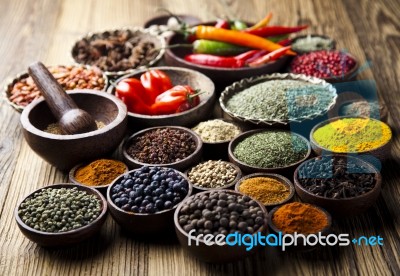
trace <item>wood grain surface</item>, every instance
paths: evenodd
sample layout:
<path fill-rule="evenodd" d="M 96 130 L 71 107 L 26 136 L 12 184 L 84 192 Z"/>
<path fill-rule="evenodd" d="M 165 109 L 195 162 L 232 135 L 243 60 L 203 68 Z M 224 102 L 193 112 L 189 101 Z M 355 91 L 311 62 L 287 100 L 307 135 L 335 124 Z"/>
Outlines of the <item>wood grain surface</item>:
<path fill-rule="evenodd" d="M 271 24 L 289 25 L 308 24 L 312 27 L 304 33 L 317 33 L 329 35 L 337 40 L 337 48 L 346 49 L 353 54 L 364 64 L 368 61 L 372 64 L 357 78 L 375 80 L 380 99 L 387 104 L 390 114 L 389 122 L 395 134 L 392 149 L 392 157 L 383 167 L 383 189 L 378 201 L 367 213 L 356 217 L 334 221 L 334 230 L 339 233 L 348 233 L 352 236 L 380 235 L 384 240 L 384 246 L 362 246 L 334 247 L 308 253 L 284 252 L 268 247 L 252 257 L 236 263 L 217 265 L 203 263 L 193 258 L 180 248 L 176 240 L 159 239 L 149 242 L 125 235 L 109 216 L 100 234 L 77 246 L 64 249 L 44 249 L 26 239 L 19 230 L 13 216 L 17 203 L 34 190 L 47 184 L 66 182 L 67 176 L 49 165 L 35 154 L 24 141 L 19 121 L 20 114 L 15 111 L 4 101 L 0 101 L 0 275 L 222 275 L 400 275 L 400 222 L 399 209 L 400 187 L 400 144 L 399 137 L 400 99 L 399 95 L 400 75 L 400 2 L 396 0 L 383 0 L 379 1 L 359 0 L 316 1 L 308 0 L 255 0 L 241 1 L 227 0 L 223 1 L 165 0 L 109 0 L 105 1 L 85 0 L 18 0 L 12 1 L 0 0 L 0 55 L 1 59 L 0 78 L 2 85 L 10 78 L 26 70 L 31 63 L 40 60 L 47 64 L 72 64 L 70 51 L 74 42 L 88 32 L 131 26 L 141 26 L 150 17 L 161 14 L 155 8 L 162 7 L 178 14 L 193 14 L 204 20 L 213 20 L 218 16 L 227 15 L 253 22 L 261 18 L 269 11 L 275 13 Z"/>

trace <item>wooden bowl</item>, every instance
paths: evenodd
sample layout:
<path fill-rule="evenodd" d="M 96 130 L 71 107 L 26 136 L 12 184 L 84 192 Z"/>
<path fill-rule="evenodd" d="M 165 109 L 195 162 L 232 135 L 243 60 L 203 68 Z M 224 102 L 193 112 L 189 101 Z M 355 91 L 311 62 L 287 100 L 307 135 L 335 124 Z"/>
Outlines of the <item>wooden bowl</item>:
<path fill-rule="evenodd" d="M 215 87 L 212 81 L 205 75 L 196 71 L 183 68 L 169 67 L 154 67 L 151 69 L 156 69 L 161 70 L 167 74 L 171 79 L 173 85 L 188 85 L 205 93 L 199 95 L 200 99 L 200 104 L 193 108 L 183 112 L 166 115 L 146 115 L 130 112 L 128 112 L 128 116 L 129 124 L 136 128 L 141 128 L 172 125 L 183 126 L 191 126 L 209 117 L 213 108 L 215 100 Z M 140 78 L 141 75 L 149 69 L 141 69 L 143 70 L 138 70 L 133 73 L 126 75 L 116 80 L 116 84 L 120 81 L 126 78 Z M 110 86 L 107 91 L 112 94 L 115 94 L 115 86 Z"/>
<path fill-rule="evenodd" d="M 111 184 L 112 182 L 109 183 L 104 185 L 94 186 L 90 186 L 80 182 L 75 178 L 76 171 L 80 168 L 87 165 L 92 162 L 84 162 L 86 163 L 82 163 L 75 166 L 69 171 L 69 181 L 75 184 L 92 187 L 93 188 L 99 191 L 105 196 L 108 188 Z M 127 167 L 124 163 L 125 167 L 125 173 L 129 171 L 128 166 Z"/>
<path fill-rule="evenodd" d="M 193 186 L 193 189 L 194 193 L 198 193 L 199 192 L 216 190 L 229 189 L 233 188 L 237 181 L 242 177 L 242 173 L 239 167 L 232 163 L 224 161 L 221 161 L 224 163 L 230 166 L 235 169 L 236 173 L 236 176 L 234 180 L 230 182 L 225 185 L 218 188 L 210 188 L 202 187 L 197 185 L 192 181 L 190 180 L 189 175 L 188 175 L 192 168 L 200 164 L 197 164 L 194 166 L 185 171 L 185 174 Z"/>
<path fill-rule="evenodd" d="M 183 35 L 179 34 L 175 34 L 167 38 L 167 48 L 165 54 L 165 61 L 167 65 L 172 66 L 185 67 L 203 73 L 212 79 L 218 86 L 223 87 L 241 79 L 252 77 L 259 75 L 272 73 L 282 71 L 291 58 L 288 56 L 284 56 L 275 61 L 266 64 L 258 67 L 228 68 L 221 68 L 199 65 L 189 62 L 184 59 L 185 56 L 192 53 L 192 49 L 187 47 L 171 47 L 169 46 L 180 44 L 188 44 Z M 216 22 L 205 22 L 200 25 L 207 25 L 214 26 Z"/>
<path fill-rule="evenodd" d="M 107 204 L 106 200 L 99 191 L 86 186 L 71 184 L 54 184 L 39 189 L 33 192 L 23 199 L 17 206 L 14 213 L 17 224 L 22 233 L 30 240 L 41 246 L 48 247 L 62 247 L 77 244 L 89 238 L 95 234 L 100 230 L 106 219 L 107 211 Z M 84 191 L 91 195 L 95 196 L 100 200 L 102 209 L 100 215 L 93 221 L 89 224 L 80 228 L 64 232 L 54 233 L 35 230 L 24 223 L 18 213 L 19 207 L 23 201 L 31 197 L 36 193 L 45 189 L 51 188 L 55 189 L 66 188 L 72 188 L 77 187 L 79 191 Z"/>
<path fill-rule="evenodd" d="M 320 78 L 330 83 L 335 83 L 344 82 L 355 79 L 357 75 L 359 66 L 359 61 L 356 57 L 349 53 L 345 53 L 346 55 L 355 61 L 355 64 L 346 74 L 338 76 L 330 76 L 332 77 Z M 289 72 L 295 74 L 297 73 L 292 72 L 291 67 L 292 66 L 290 63 L 289 68 Z M 304 54 L 309 54 L 312 52 Z M 337 50 L 333 50 L 331 51 L 335 51 Z M 294 62 L 294 60 L 291 61 Z"/>
<path fill-rule="evenodd" d="M 356 163 L 364 166 L 373 173 L 376 183 L 372 190 L 360 196 L 350 198 L 336 199 L 319 196 L 314 194 L 303 187 L 299 182 L 298 173 L 301 168 L 313 160 L 321 158 L 322 157 L 316 157 L 305 162 L 298 166 L 294 173 L 294 183 L 296 191 L 302 201 L 317 205 L 322 207 L 329 211 L 333 216 L 342 217 L 353 216 L 364 212 L 376 202 L 381 190 L 381 183 L 382 181 L 380 172 L 371 164 L 359 158 L 343 155 L 328 155 L 328 157 L 344 157 L 351 160 Z"/>
<path fill-rule="evenodd" d="M 319 37 L 324 39 L 328 39 L 332 41 L 331 44 L 331 48 L 328 50 L 332 50 L 336 49 L 336 41 L 329 37 L 330 36 L 315 34 L 305 34 L 307 35 L 303 35 L 297 36 L 292 39 L 291 40 L 292 50 L 299 54 L 303 54 L 311 52 L 312 51 L 305 51 L 298 49 L 295 48 L 294 45 L 295 44 L 297 40 L 309 37 Z M 322 48 L 321 50 L 323 50 Z"/>
<path fill-rule="evenodd" d="M 292 134 L 297 136 L 301 138 L 302 140 L 306 142 L 308 149 L 306 154 L 304 158 L 294 163 L 287 166 L 282 167 L 268 168 L 264 168 L 252 166 L 245 163 L 236 158 L 233 152 L 236 146 L 242 141 L 246 138 L 258 133 L 272 131 L 274 130 L 259 129 L 255 129 L 257 130 L 252 130 L 245 132 L 238 136 L 230 142 L 228 152 L 230 161 L 234 164 L 238 166 L 244 174 L 261 173 L 275 173 L 290 177 L 297 166 L 309 157 L 311 153 L 311 148 L 308 140 L 304 137 L 296 133 L 292 132 Z M 284 131 L 283 129 L 279 131 Z"/>
<path fill-rule="evenodd" d="M 105 127 L 97 130 L 81 134 L 67 135 L 60 135 L 48 133 L 44 131 L 49 124 L 57 122 L 43 98 L 37 99 L 26 107 L 21 115 L 21 122 L 25 139 L 30 147 L 40 156 L 52 165 L 61 170 L 67 171 L 77 164 L 102 157 L 106 156 L 114 151 L 123 139 L 127 125 L 127 113 L 126 106 L 118 98 L 105 92 L 85 90 L 68 91 L 68 93 L 80 108 L 86 111 L 96 120 L 104 123 Z"/>
<path fill-rule="evenodd" d="M 311 251 L 321 247 L 321 245 L 317 244 L 314 246 L 308 245 L 304 245 L 304 239 L 299 237 L 296 241 L 297 246 L 293 245 L 290 245 L 286 247 L 285 246 L 285 251 L 290 251 L 294 252 L 299 251 L 301 252 L 306 251 Z M 268 217 L 268 224 L 273 233 L 277 234 L 281 233 L 283 235 L 287 234 L 276 226 L 273 221 L 272 219 L 274 215 L 277 210 L 286 205 L 281 205 L 274 208 L 269 212 Z M 311 206 L 323 212 L 326 216 L 328 221 L 328 225 L 321 231 L 321 235 L 325 236 L 329 234 L 331 232 L 332 222 L 332 218 L 330 214 L 324 209 L 320 207 L 315 205 L 309 204 Z M 317 235 L 319 234 L 317 233 L 313 233 L 313 235 Z M 309 235 L 305 235 L 306 237 L 312 234 L 307 234 Z M 303 233 L 299 233 L 297 234 L 301 234 Z M 318 235 L 317 237 L 318 240 Z M 315 240 L 314 238 L 313 241 Z"/>
<path fill-rule="evenodd" d="M 244 79 L 229 86 L 222 92 L 219 101 L 220 106 L 223 111 L 223 116 L 230 119 L 239 124 L 253 128 L 267 127 L 288 128 L 295 124 L 300 125 L 304 125 L 315 120 L 319 119 L 327 114 L 330 109 L 332 109 L 335 104 L 337 96 L 336 88 L 330 84 L 323 80 L 316 78 L 303 75 L 287 73 L 283 74 L 275 73 L 277 74 L 265 75 Z M 291 117 L 289 113 L 286 120 L 275 118 L 271 119 L 255 118 L 245 117 L 230 110 L 227 106 L 228 101 L 235 95 L 246 89 L 258 84 L 275 80 L 280 81 L 289 80 L 302 81 L 311 84 L 320 85 L 325 88 L 332 98 L 331 100 L 324 109 L 306 116 L 298 117 Z M 287 104 L 291 106 L 297 104 L 289 102 Z"/>
<path fill-rule="evenodd" d="M 216 244 L 209 246 L 205 244 L 203 238 L 198 238 L 199 243 L 197 247 L 195 239 L 191 238 L 192 245 L 189 247 L 189 235 L 180 225 L 178 219 L 179 214 L 184 202 L 191 201 L 195 198 L 209 193 L 212 191 L 206 191 L 194 195 L 186 199 L 180 203 L 175 211 L 174 216 L 175 229 L 180 245 L 193 256 L 204 262 L 215 263 L 222 263 L 238 261 L 253 254 L 262 247 L 258 243 L 252 250 L 246 251 L 246 246 L 230 246 L 225 243 L 221 246 Z M 258 205 L 264 213 L 264 225 L 255 232 L 252 236 L 258 235 L 257 233 L 265 234 L 267 230 L 267 211 L 262 204 L 258 203 Z M 220 190 L 218 191 L 236 195 L 243 195 L 235 191 L 229 190 Z"/>
<path fill-rule="evenodd" d="M 15 84 L 24 79 L 28 78 L 29 76 L 28 72 L 23 72 L 19 74 L 13 79 L 10 79 L 4 87 L 3 90 L 3 95 L 9 105 L 13 107 L 16 111 L 21 112 L 22 112 L 25 107 L 26 106 L 19 105 L 11 101 L 10 98 L 12 96 L 11 92 Z M 107 87 L 108 79 L 108 78 L 103 72 L 102 77 L 104 80 L 104 86 L 101 90 L 100 88 L 99 91 L 105 91 Z M 72 67 L 81 67 L 89 70 L 93 68 L 92 66 L 84 65 L 69 65 Z M 47 66 L 48 68 L 55 67 L 57 66 Z M 66 89 L 67 89 L 64 84 L 61 85 Z M 65 65 L 61 65 L 59 66 L 63 66 Z M 101 70 L 99 69 L 97 68 L 97 70 Z"/>
<path fill-rule="evenodd" d="M 123 159 L 125 164 L 127 164 L 130 169 L 138 168 L 144 166 L 157 166 L 168 167 L 173 168 L 180 171 L 183 171 L 189 167 L 200 162 L 202 154 L 202 146 L 203 144 L 200 137 L 195 133 L 189 129 L 184 127 L 174 126 L 164 126 L 160 127 L 154 127 L 145 129 L 138 132 L 129 137 L 123 144 L 122 149 Z M 140 136 L 149 131 L 152 131 L 156 129 L 162 129 L 164 128 L 170 128 L 179 130 L 184 131 L 191 135 L 196 145 L 196 150 L 191 154 L 182 160 L 167 164 L 152 164 L 144 163 L 132 158 L 127 152 L 127 150 L 131 143 L 133 139 Z"/>
<path fill-rule="evenodd" d="M 287 178 L 283 176 L 278 174 L 266 173 L 253 173 L 255 174 L 250 174 L 243 177 L 236 182 L 235 187 L 235 191 L 240 192 L 240 186 L 244 180 L 257 177 L 265 177 L 272 178 L 278 181 L 286 186 L 289 190 L 289 196 L 283 200 L 279 202 L 268 204 L 264 204 L 265 207 L 274 207 L 278 205 L 281 205 L 288 202 L 292 200 L 295 193 L 295 190 L 293 185 L 291 181 Z M 259 200 L 255 198 L 252 199 L 260 201 Z"/>
<path fill-rule="evenodd" d="M 116 205 L 111 198 L 111 191 L 113 187 L 122 180 L 124 175 L 122 175 L 114 180 L 112 184 L 108 187 L 107 194 L 107 200 L 111 216 L 121 227 L 125 231 L 130 234 L 137 235 L 144 237 L 151 237 L 153 235 L 160 234 L 173 233 L 174 225 L 174 212 L 179 203 L 175 205 L 170 209 L 151 214 L 135 213 L 123 210 Z M 192 193 L 192 186 L 185 175 L 177 170 L 177 172 L 188 181 L 188 192 L 186 196 L 182 201 L 189 197 Z M 127 172 L 127 174 L 132 174 L 138 169 Z"/>
<path fill-rule="evenodd" d="M 316 130 L 328 124 L 343 118 L 364 118 L 366 117 L 344 116 L 339 116 L 337 117 L 331 118 L 322 122 L 321 122 L 313 127 L 310 133 L 310 143 L 312 148 L 316 155 L 321 155 L 325 153 L 342 154 L 349 154 L 358 155 L 364 157 L 372 157 L 371 162 L 373 162 L 376 167 L 380 167 L 379 161 L 386 161 L 390 156 L 391 141 L 393 137 L 386 143 L 377 148 L 368 151 L 360 152 L 338 152 L 330 150 L 318 144 L 313 137 Z M 371 120 L 378 121 L 378 120 L 371 118 Z M 386 123 L 381 122 L 384 124 Z"/>
<path fill-rule="evenodd" d="M 138 69 L 144 68 L 156 65 L 162 58 L 164 54 L 166 44 L 165 39 L 156 33 L 151 31 L 151 30 L 139 27 L 134 27 L 130 28 L 125 28 L 110 30 L 99 32 L 93 33 L 89 33 L 76 42 L 73 47 L 71 51 L 72 58 L 78 63 L 82 63 L 77 58 L 79 41 L 85 40 L 86 41 L 91 41 L 95 40 L 100 36 L 108 36 L 112 34 L 116 33 L 120 31 L 129 31 L 132 33 L 132 37 L 139 37 L 148 41 L 152 42 L 159 51 L 155 58 L 151 60 L 148 64 L 140 66 L 134 67 L 124 70 L 117 71 L 113 71 L 103 68 L 103 70 L 107 76 L 116 77 L 135 72 Z M 89 65 L 93 65 L 91 61 Z M 100 54 L 99 58 L 102 57 Z"/>

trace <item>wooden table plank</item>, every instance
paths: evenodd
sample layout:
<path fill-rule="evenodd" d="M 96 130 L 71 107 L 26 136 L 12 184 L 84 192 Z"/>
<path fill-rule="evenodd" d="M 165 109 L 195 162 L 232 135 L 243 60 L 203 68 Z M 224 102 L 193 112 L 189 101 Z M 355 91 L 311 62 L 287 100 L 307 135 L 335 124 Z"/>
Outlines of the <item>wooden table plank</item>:
<path fill-rule="evenodd" d="M 354 236 L 382 235 L 386 245 L 382 247 L 351 246 L 343 248 L 335 248 L 314 252 L 281 252 L 275 248 L 266 248 L 251 258 L 232 264 L 214 265 L 202 263 L 188 255 L 175 240 L 169 242 L 143 241 L 123 233 L 110 216 L 99 234 L 76 247 L 54 250 L 40 248 L 23 237 L 14 220 L 13 213 L 16 205 L 25 195 L 46 184 L 67 181 L 67 176 L 49 165 L 32 152 L 24 140 L 19 125 L 19 115 L 4 102 L 0 103 L 0 214 L 0 275 L 161 275 L 197 275 L 202 272 L 211 275 L 273 274 L 280 275 L 384 275 L 399 274 L 400 222 L 398 207 L 400 192 L 400 149 L 398 116 L 400 112 L 398 92 L 400 72 L 399 51 L 400 35 L 398 17 L 400 6 L 396 0 L 370 1 L 314 1 L 308 0 L 268 1 L 254 0 L 243 2 L 225 0 L 231 13 L 237 18 L 252 22 L 263 17 L 269 10 L 275 14 L 272 23 L 285 25 L 310 24 L 311 28 L 304 33 L 321 33 L 329 35 L 337 40 L 339 49 L 347 49 L 362 61 L 372 60 L 372 67 L 361 74 L 358 79 L 375 79 L 381 97 L 387 104 L 392 115 L 390 123 L 396 132 L 395 141 L 392 151 L 394 158 L 385 164 L 383 190 L 377 204 L 366 213 L 358 217 L 335 221 L 334 230 L 339 233 L 348 233 Z M 163 7 L 179 14 L 193 14 L 205 20 L 213 20 L 217 16 L 229 14 L 220 1 L 155 0 L 151 1 L 133 0 L 95 1 L 64 0 L 14 1 L 0 0 L 0 33 L 2 40 L 0 51 L 3 65 L 0 69 L 0 81 L 4 82 L 8 78 L 25 69 L 32 61 L 41 60 L 48 64 L 72 63 L 70 51 L 74 42 L 88 32 L 130 26 L 140 26 L 147 19 L 161 12 L 155 12 L 155 7 Z"/>

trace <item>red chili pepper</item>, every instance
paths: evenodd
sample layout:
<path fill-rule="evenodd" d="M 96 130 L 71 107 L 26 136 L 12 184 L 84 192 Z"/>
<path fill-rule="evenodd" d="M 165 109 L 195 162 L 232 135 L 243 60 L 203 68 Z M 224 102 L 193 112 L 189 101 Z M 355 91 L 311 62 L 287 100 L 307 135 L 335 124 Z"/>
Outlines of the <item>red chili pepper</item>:
<path fill-rule="evenodd" d="M 165 91 L 166 91 L 173 87 L 172 83 L 170 79 L 167 74 L 160 70 L 154 69 L 148 71 L 144 73 L 140 76 L 140 80 L 143 86 L 147 92 L 149 101 L 146 103 L 150 104 L 154 103 L 155 100 L 157 96 Z"/>
<path fill-rule="evenodd" d="M 129 78 L 121 81 L 117 84 L 116 89 L 116 96 L 122 100 L 126 105 L 129 112 L 141 114 L 150 115 L 151 113 L 150 106 L 145 103 L 143 99 L 147 94 L 144 88 L 139 80 L 134 78 Z"/>
<path fill-rule="evenodd" d="M 258 50 L 251 50 L 236 56 L 230 57 L 219 56 L 206 54 L 194 54 L 186 55 L 184 59 L 188 61 L 196 64 L 208 66 L 226 68 L 238 68 L 246 66 L 246 61 L 254 55 L 260 51 Z"/>
<path fill-rule="evenodd" d="M 217 19 L 217 21 L 215 25 L 214 26 L 214 27 L 219 28 L 226 29 L 230 29 L 230 25 L 228 21 L 224 19 Z"/>
<path fill-rule="evenodd" d="M 157 96 L 154 104 L 151 107 L 152 112 L 157 115 L 170 114 L 181 112 L 188 109 L 192 108 L 196 106 L 200 103 L 200 99 L 198 95 L 190 86 L 186 85 L 177 85 Z"/>
<path fill-rule="evenodd" d="M 271 61 L 275 60 L 284 55 L 285 55 L 288 50 L 290 50 L 291 46 L 288 46 L 281 48 L 265 55 L 247 64 L 251 67 L 259 66 Z"/>
<path fill-rule="evenodd" d="M 298 32 L 307 28 L 309 26 L 305 25 L 303 26 L 288 27 L 284 26 L 267 26 L 252 30 L 243 30 L 242 32 L 262 37 L 274 36 L 293 33 Z"/>
<path fill-rule="evenodd" d="M 284 39 L 280 41 L 277 42 L 277 44 L 284 46 L 289 46 L 292 42 L 293 41 L 289 38 L 285 38 L 287 39 Z"/>

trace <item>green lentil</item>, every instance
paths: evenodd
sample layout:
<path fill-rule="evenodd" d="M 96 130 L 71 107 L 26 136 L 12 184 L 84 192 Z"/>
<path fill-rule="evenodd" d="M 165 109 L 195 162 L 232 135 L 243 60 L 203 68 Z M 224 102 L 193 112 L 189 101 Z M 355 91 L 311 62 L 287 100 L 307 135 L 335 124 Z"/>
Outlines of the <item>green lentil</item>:
<path fill-rule="evenodd" d="M 226 108 L 234 114 L 248 119 L 259 120 L 282 121 L 301 119 L 325 112 L 333 102 L 336 95 L 330 92 L 327 87 L 298 80 L 272 80 L 256 84 L 233 95 L 226 103 Z"/>
<path fill-rule="evenodd" d="M 274 168 L 287 166 L 297 162 L 305 158 L 308 152 L 308 145 L 302 138 L 288 131 L 263 131 L 265 132 L 257 133 L 246 138 L 237 144 L 233 151 L 234 156 L 239 160 L 251 166 L 262 168 Z"/>
<path fill-rule="evenodd" d="M 28 198 L 22 202 L 18 210 L 18 214 L 24 223 L 30 227 L 40 231 L 49 232 L 63 232 L 73 230 L 87 225 L 98 217 L 101 211 L 101 202 L 95 195 L 91 195 L 84 191 L 80 191 L 75 187 L 71 188 L 47 188 L 33 194 L 33 196 Z"/>

